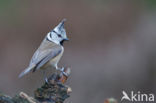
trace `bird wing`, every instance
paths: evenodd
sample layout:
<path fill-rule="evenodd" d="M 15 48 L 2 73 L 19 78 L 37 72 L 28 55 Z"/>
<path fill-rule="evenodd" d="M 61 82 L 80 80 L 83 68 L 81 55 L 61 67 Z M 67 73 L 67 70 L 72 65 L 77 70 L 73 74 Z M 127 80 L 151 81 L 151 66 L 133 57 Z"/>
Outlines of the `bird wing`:
<path fill-rule="evenodd" d="M 34 69 L 33 67 L 33 72 L 34 72 L 45 64 L 50 60 L 53 58 L 54 58 L 62 52 L 62 47 L 61 46 L 51 42 L 47 41 L 43 42 L 36 52 L 34 54 L 31 60 L 30 65 L 34 65 L 35 64 L 36 65 Z"/>
<path fill-rule="evenodd" d="M 56 49 L 52 51 L 42 59 L 37 63 L 35 68 L 33 69 L 33 73 L 34 72 L 45 64 L 53 58 L 54 58 L 62 52 L 62 49 Z"/>
<path fill-rule="evenodd" d="M 48 49 L 46 53 L 50 52 L 49 53 L 48 55 L 42 55 L 42 52 L 41 52 L 37 54 L 39 57 L 35 59 L 38 59 L 36 60 L 31 62 L 28 68 L 27 68 L 22 72 L 20 73 L 19 78 L 23 76 L 32 70 L 34 71 L 32 72 L 34 72 L 45 64 L 50 60 L 58 55 L 62 52 L 62 49 L 61 48 L 57 48 L 53 50 L 53 48 L 51 51 L 49 50 Z"/>
<path fill-rule="evenodd" d="M 18 76 L 21 77 L 26 74 L 32 70 L 34 71 L 32 72 L 36 71 L 36 67 L 37 69 L 39 68 L 49 61 L 50 60 L 58 55 L 62 52 L 62 48 L 61 46 L 51 42 L 46 41 L 42 42 L 40 46 L 36 51 L 33 56 L 30 62 L 28 67 Z"/>

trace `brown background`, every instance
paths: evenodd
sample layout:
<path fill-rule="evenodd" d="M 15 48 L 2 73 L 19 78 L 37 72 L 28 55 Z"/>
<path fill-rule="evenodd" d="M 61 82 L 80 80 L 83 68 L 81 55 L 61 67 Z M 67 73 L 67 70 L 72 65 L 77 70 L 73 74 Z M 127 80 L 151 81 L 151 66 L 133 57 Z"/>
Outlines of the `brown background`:
<path fill-rule="evenodd" d="M 67 34 L 71 41 L 64 44 L 65 52 L 58 66 L 70 66 L 72 69 L 72 73 L 67 84 L 71 86 L 73 90 L 70 98 L 65 102 L 80 103 L 102 103 L 106 98 L 113 97 L 120 101 L 122 94 L 122 89 L 129 93 L 131 91 L 139 91 L 142 93 L 156 93 L 156 24 L 156 19 L 155 4 L 154 0 L 149 0 L 148 2 L 145 0 L 119 0 L 115 1 L 111 0 L 53 0 L 16 0 L 12 1 L 6 0 L 1 0 L 0 3 L 0 91 L 13 96 L 22 90 L 30 95 L 33 95 L 33 90 L 38 87 L 43 83 L 43 76 L 40 70 L 33 74 L 30 73 L 22 78 L 18 78 L 19 73 L 27 67 L 30 59 L 33 54 L 46 34 L 48 32 L 56 26 L 63 18 L 67 19 L 65 26 Z"/>

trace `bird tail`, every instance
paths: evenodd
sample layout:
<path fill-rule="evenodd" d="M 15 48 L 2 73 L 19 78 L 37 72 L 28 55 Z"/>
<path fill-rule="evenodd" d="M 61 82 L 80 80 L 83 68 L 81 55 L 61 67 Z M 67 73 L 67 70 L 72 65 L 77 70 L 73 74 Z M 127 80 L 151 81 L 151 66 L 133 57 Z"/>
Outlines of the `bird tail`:
<path fill-rule="evenodd" d="M 20 74 L 18 77 L 20 78 L 32 70 L 35 66 L 36 65 L 31 65 L 33 66 L 30 66 L 27 68 L 22 72 Z"/>

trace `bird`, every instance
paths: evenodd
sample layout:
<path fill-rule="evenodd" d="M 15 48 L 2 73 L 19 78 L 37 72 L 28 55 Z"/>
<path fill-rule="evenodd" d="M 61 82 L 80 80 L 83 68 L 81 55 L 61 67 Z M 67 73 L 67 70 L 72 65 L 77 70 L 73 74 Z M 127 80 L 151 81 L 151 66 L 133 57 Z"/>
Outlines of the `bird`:
<path fill-rule="evenodd" d="M 59 61 L 63 54 L 64 50 L 64 49 L 63 45 L 64 41 L 68 41 L 69 40 L 66 34 L 66 31 L 64 27 L 64 23 L 66 20 L 67 19 L 63 19 L 55 28 L 48 33 L 47 34 L 46 36 L 38 48 L 33 55 L 30 61 L 29 65 L 24 71 L 20 73 L 19 78 L 30 72 L 30 71 L 35 72 L 35 71 L 40 69 L 45 70 L 47 68 L 55 68 L 56 70 L 60 70 L 61 72 L 61 69 L 57 67 L 59 66 L 57 65 Z M 63 68 L 62 69 L 63 71 Z"/>

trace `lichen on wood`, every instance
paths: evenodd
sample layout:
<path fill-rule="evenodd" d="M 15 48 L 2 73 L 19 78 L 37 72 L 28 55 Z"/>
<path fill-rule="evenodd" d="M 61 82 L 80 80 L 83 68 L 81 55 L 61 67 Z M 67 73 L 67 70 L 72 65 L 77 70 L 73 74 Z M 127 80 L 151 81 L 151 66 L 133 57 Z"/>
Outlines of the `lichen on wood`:
<path fill-rule="evenodd" d="M 51 75 L 48 79 L 48 81 L 44 83 L 41 87 L 36 89 L 34 92 L 34 98 L 29 96 L 25 93 L 24 92 L 20 92 L 20 93 L 13 97 L 8 96 L 3 94 L 4 93 L 0 93 L 0 103 L 62 103 L 69 97 L 71 96 L 69 95 L 71 92 L 72 91 L 70 87 L 64 84 L 66 81 L 70 73 L 70 68 L 66 68 L 62 71 L 56 72 Z"/>

